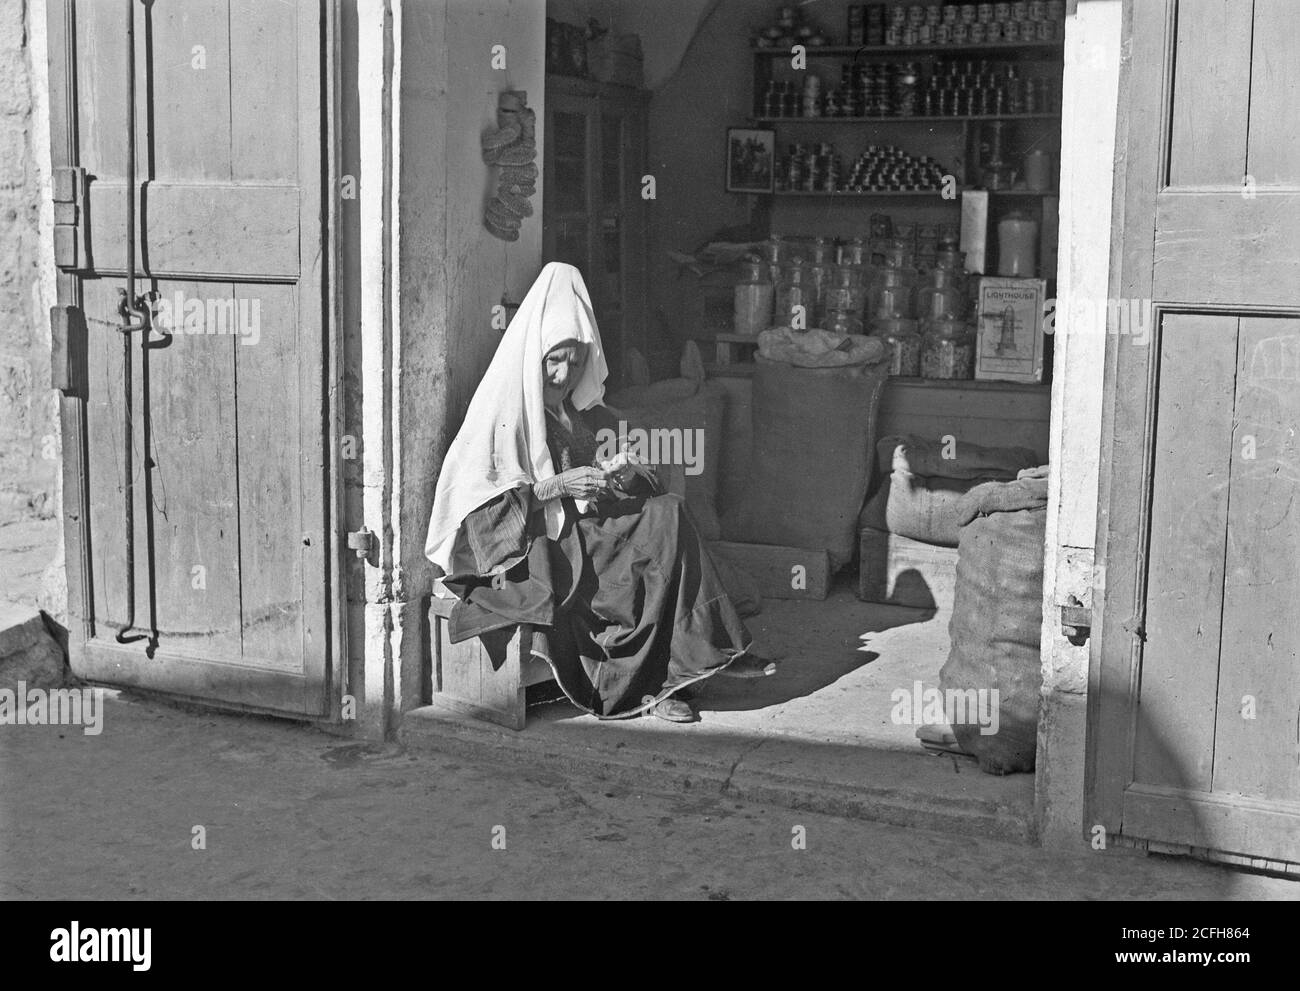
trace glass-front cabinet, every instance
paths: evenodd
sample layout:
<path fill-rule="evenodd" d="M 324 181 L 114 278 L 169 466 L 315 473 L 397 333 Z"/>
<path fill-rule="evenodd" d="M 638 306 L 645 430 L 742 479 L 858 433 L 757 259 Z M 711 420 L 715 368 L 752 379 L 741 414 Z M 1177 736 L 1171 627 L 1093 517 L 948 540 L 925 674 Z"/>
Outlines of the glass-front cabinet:
<path fill-rule="evenodd" d="M 544 259 L 571 263 L 581 270 L 590 292 L 606 350 L 613 385 L 621 380 L 627 349 L 635 347 L 645 352 L 646 201 L 642 194 L 645 165 L 646 93 L 638 90 L 550 75 L 547 80 L 544 158 L 543 243 Z"/>

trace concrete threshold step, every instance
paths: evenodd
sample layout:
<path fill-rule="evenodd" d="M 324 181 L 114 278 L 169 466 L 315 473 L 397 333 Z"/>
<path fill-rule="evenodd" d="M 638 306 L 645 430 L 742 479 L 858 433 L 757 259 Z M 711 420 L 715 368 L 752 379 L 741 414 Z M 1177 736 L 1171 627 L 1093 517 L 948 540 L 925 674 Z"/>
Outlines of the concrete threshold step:
<path fill-rule="evenodd" d="M 707 791 L 788 808 L 1017 842 L 1033 842 L 1033 775 L 995 777 L 981 773 L 973 762 L 959 758 L 876 748 L 861 743 L 709 727 L 708 721 L 681 726 L 650 718 L 605 723 L 588 716 L 530 715 L 527 729 L 516 733 L 435 703 L 406 713 L 397 737 L 404 746 L 479 759 L 530 763 L 593 779 L 656 790 Z"/>

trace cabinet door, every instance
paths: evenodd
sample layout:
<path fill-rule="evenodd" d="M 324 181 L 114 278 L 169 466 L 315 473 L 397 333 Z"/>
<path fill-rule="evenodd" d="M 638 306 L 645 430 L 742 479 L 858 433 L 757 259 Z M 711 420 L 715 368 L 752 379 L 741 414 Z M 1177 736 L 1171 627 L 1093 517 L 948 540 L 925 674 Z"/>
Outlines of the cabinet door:
<path fill-rule="evenodd" d="M 544 255 L 546 260 L 568 263 L 580 269 L 595 295 L 592 274 L 598 267 L 593 236 L 592 218 L 597 214 L 597 195 L 593 165 L 597 136 L 593 122 L 596 118 L 597 104 L 594 98 L 555 94 L 547 97 L 547 124 L 544 141 Z"/>

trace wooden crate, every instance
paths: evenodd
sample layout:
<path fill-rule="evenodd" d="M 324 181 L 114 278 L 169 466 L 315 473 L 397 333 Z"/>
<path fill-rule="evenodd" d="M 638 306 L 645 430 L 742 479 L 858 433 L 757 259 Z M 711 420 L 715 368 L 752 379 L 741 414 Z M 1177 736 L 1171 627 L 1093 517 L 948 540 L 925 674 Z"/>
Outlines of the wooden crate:
<path fill-rule="evenodd" d="M 715 367 L 728 367 L 738 365 L 752 365 L 759 345 L 757 337 L 732 333 L 719 332 L 714 334 L 710 340 L 704 343 L 713 343 L 714 363 Z"/>
<path fill-rule="evenodd" d="M 517 730 L 524 729 L 527 686 L 553 680 L 550 665 L 533 654 L 534 640 L 539 634 L 529 625 L 513 626 L 454 644 L 450 642 L 448 622 L 453 601 L 433 596 L 429 616 L 433 645 L 433 676 L 432 695 L 436 704 Z"/>
<path fill-rule="evenodd" d="M 935 546 L 869 527 L 862 527 L 859 534 L 860 566 L 857 596 L 864 601 L 931 609 L 952 607 L 958 549 Z"/>
<path fill-rule="evenodd" d="M 826 598 L 830 583 L 830 555 L 824 550 L 813 550 L 771 545 L 718 541 L 708 544 L 711 551 L 751 577 L 757 583 L 761 596 L 769 598 L 822 600 Z"/>

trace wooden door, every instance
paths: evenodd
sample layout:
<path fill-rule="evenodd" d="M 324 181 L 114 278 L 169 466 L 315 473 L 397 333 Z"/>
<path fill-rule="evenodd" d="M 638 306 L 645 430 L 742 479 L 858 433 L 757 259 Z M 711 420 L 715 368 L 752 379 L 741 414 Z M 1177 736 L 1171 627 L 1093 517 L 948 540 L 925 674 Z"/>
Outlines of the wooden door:
<path fill-rule="evenodd" d="M 1098 826 L 1140 844 L 1295 872 L 1300 861 L 1300 426 L 1300 130 L 1293 125 L 1300 94 L 1300 25 L 1292 0 L 1143 0 L 1126 4 L 1126 55 L 1118 140 L 1124 171 L 1117 186 L 1111 296 L 1120 301 L 1108 343 L 1106 430 L 1098 558 L 1106 564 L 1091 656 L 1088 831 Z M 1144 329 L 1135 318 L 1149 299 L 1152 316 Z"/>
<path fill-rule="evenodd" d="M 65 501 L 72 667 L 80 677 L 268 711 L 316 715 L 328 712 L 333 650 L 326 432 L 327 314 L 323 140 L 330 88 L 324 82 L 326 8 L 317 0 L 253 4 L 236 0 L 153 0 L 149 3 L 50 0 L 49 13 L 52 144 L 56 174 L 85 189 L 59 234 L 59 306 L 85 328 L 79 383 L 64 390 Z M 172 334 L 132 335 L 130 391 L 117 302 L 127 268 L 126 203 L 136 196 L 138 291 L 156 291 L 158 319 Z M 127 7 L 134 11 L 136 188 L 127 183 Z M 132 535 L 124 510 L 127 403 L 131 410 Z M 134 582 L 134 629 L 126 630 L 130 583 Z M 127 569 L 127 540 L 134 540 L 134 567 Z"/>

